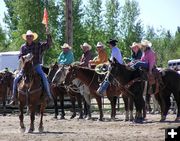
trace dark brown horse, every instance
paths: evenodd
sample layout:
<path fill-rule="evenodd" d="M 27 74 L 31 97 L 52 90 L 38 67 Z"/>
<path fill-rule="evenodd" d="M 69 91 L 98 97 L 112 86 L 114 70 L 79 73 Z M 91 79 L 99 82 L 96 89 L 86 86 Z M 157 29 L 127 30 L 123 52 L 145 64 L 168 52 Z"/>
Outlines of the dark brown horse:
<path fill-rule="evenodd" d="M 143 73 L 139 70 L 132 70 L 126 66 L 118 63 L 115 58 L 113 61 L 110 61 L 110 68 L 109 72 L 106 77 L 108 77 L 107 78 L 111 84 L 117 85 L 120 90 L 129 97 L 132 97 L 133 100 L 136 108 L 136 116 L 135 121 L 138 122 L 142 122 L 143 118 L 143 114 L 142 113 L 145 106 L 145 102 L 143 98 L 144 82 L 145 81 L 141 80 L 142 76 Z"/>
<path fill-rule="evenodd" d="M 43 130 L 43 115 L 46 105 L 45 97 L 43 93 L 43 87 L 42 89 L 41 79 L 35 71 L 33 66 L 32 59 L 34 58 L 27 60 L 23 58 L 22 61 L 22 69 L 24 70 L 24 74 L 22 79 L 19 83 L 18 88 L 18 96 L 20 115 L 19 115 L 21 131 L 24 132 L 25 130 L 24 122 L 23 121 L 24 117 L 23 114 L 23 110 L 24 106 L 28 105 L 30 112 L 30 121 L 31 119 L 30 127 L 28 132 L 32 132 L 34 131 L 34 127 L 35 113 L 37 105 L 40 104 L 40 113 L 41 117 L 40 118 L 39 131 L 42 132 Z"/>
<path fill-rule="evenodd" d="M 66 89 L 65 85 L 64 85 L 60 79 L 60 78 L 64 80 L 65 78 L 64 76 L 66 75 L 63 66 L 60 66 L 56 63 L 50 67 L 50 70 L 48 75 L 48 79 L 51 85 L 51 89 L 53 94 L 54 100 L 55 116 L 54 116 L 56 119 L 59 113 L 58 106 L 57 101 L 58 103 L 58 97 L 61 105 L 61 119 L 64 119 L 65 114 L 64 109 L 64 98 L 66 95 L 69 96 L 72 104 L 73 113 L 71 117 L 71 119 L 75 117 L 76 117 L 76 112 L 75 103 L 77 99 L 79 110 L 79 119 L 81 119 L 83 118 L 82 105 L 82 101 L 83 99 L 79 91 L 74 91 Z"/>
<path fill-rule="evenodd" d="M 161 71 L 161 75 L 163 83 L 160 87 L 160 92 L 154 96 L 156 97 L 161 108 L 161 120 L 159 121 L 165 121 L 166 119 L 167 114 L 171 104 L 170 101 L 170 97 L 172 93 L 174 96 L 174 98 L 177 104 L 178 109 L 177 113 L 177 117 L 176 117 L 175 121 L 180 121 L 180 74 L 179 74 L 175 71 L 168 69 L 166 69 Z"/>
<path fill-rule="evenodd" d="M 3 71 L 5 72 L 1 72 L 0 75 L 0 98 L 2 99 L 3 105 L 3 114 L 5 117 L 6 113 L 6 104 L 7 96 L 11 94 L 13 81 L 14 79 L 14 74 L 12 72 L 8 71 Z"/>

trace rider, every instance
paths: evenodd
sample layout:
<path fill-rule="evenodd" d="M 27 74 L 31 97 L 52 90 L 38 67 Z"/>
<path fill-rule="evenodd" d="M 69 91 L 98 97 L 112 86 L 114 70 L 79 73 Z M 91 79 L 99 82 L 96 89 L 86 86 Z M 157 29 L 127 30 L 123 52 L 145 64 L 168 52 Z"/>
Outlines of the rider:
<path fill-rule="evenodd" d="M 46 30 L 47 37 L 47 41 L 45 42 L 41 42 L 35 43 L 34 40 L 36 40 L 38 36 L 36 33 L 34 33 L 30 30 L 27 31 L 25 35 L 24 33 L 22 36 L 22 38 L 27 42 L 21 46 L 19 58 L 21 59 L 22 56 L 29 54 L 29 53 L 33 55 L 33 63 L 35 71 L 37 72 L 43 81 L 43 84 L 46 91 L 46 93 L 48 96 L 48 100 L 52 100 L 52 95 L 51 95 L 48 81 L 44 73 L 40 64 L 41 64 L 42 60 L 42 55 L 43 51 L 44 51 L 49 48 L 52 42 L 52 40 L 48 30 L 48 27 Z M 23 75 L 23 70 L 21 69 L 15 78 L 13 84 L 13 95 L 12 95 L 10 104 L 14 104 L 12 103 L 16 100 L 17 84 Z"/>
<path fill-rule="evenodd" d="M 100 42 L 98 42 L 96 47 L 98 55 L 99 56 L 97 56 L 92 60 L 89 61 L 89 64 L 93 66 L 94 64 L 94 66 L 105 63 L 108 61 L 108 56 L 104 48 L 104 45 Z"/>
<path fill-rule="evenodd" d="M 156 64 L 156 55 L 154 51 L 153 51 L 151 47 L 152 47 L 152 43 L 150 41 L 146 40 L 142 40 L 141 43 L 140 47 L 143 52 L 143 54 L 140 60 L 141 61 L 138 61 L 131 66 L 132 68 L 136 69 L 141 67 L 145 69 L 147 69 L 149 74 L 152 74 L 152 71 Z"/>
<path fill-rule="evenodd" d="M 83 52 L 83 53 L 80 60 L 80 66 L 85 67 L 89 67 L 89 61 L 92 60 L 93 56 L 92 55 L 91 48 L 92 48 L 88 43 L 84 43 L 84 44 L 80 46 L 82 48 Z"/>
<path fill-rule="evenodd" d="M 112 62 L 114 57 L 120 64 L 123 64 L 123 61 L 120 49 L 116 46 L 116 43 L 119 41 L 112 39 L 111 39 L 106 43 L 108 43 L 111 50 L 111 57 L 110 59 Z M 105 78 L 105 79 L 100 86 L 97 91 L 97 94 L 101 96 L 103 96 L 103 95 L 107 89 L 109 85 L 109 80 Z"/>
<path fill-rule="evenodd" d="M 64 43 L 62 47 L 61 45 L 62 51 L 59 56 L 58 59 L 58 63 L 61 65 L 69 65 L 74 61 L 74 57 L 73 53 L 71 49 L 71 46 L 68 45 L 70 44 Z"/>

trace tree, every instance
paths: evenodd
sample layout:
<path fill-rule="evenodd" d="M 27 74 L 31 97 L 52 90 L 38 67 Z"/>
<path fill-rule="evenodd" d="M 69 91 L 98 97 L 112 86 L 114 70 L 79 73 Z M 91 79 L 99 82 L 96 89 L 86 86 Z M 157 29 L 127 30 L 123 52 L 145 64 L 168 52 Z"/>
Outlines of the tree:
<path fill-rule="evenodd" d="M 120 28 L 120 34 L 123 42 L 122 46 L 122 50 L 123 50 L 125 56 L 129 56 L 130 55 L 130 51 L 129 46 L 134 42 L 140 42 L 143 36 L 144 30 L 143 32 L 143 28 L 141 24 L 141 20 L 139 19 L 140 11 L 139 7 L 138 6 L 138 2 L 134 1 L 136 0 L 129 1 L 131 0 L 126 0 L 124 6 L 122 8 L 122 13 L 120 23 L 121 21 Z"/>
<path fill-rule="evenodd" d="M 7 46 L 6 45 L 6 37 L 5 33 L 2 28 L 0 24 L 0 51 L 2 51 L 6 50 Z"/>

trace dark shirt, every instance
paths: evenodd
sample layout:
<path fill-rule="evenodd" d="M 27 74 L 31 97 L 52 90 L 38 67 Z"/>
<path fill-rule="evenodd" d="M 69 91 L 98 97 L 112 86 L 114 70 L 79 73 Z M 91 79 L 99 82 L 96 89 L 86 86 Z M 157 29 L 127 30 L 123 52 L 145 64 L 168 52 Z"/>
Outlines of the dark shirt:
<path fill-rule="evenodd" d="M 90 50 L 86 51 L 88 52 L 83 53 L 83 54 L 80 60 L 81 64 L 80 62 L 80 66 L 87 67 L 88 67 L 89 61 L 90 60 L 94 59 L 93 58 L 93 56 Z"/>
<path fill-rule="evenodd" d="M 140 49 L 137 53 L 136 55 L 133 51 L 132 57 L 132 60 L 140 60 L 142 55 L 142 51 Z"/>
<path fill-rule="evenodd" d="M 49 48 L 52 42 L 51 36 L 49 34 L 47 37 L 47 41 L 43 42 L 34 43 L 36 42 L 34 42 L 30 45 L 29 45 L 26 43 L 21 46 L 19 58 L 21 58 L 23 56 L 29 54 L 27 53 L 32 53 L 33 57 L 33 63 L 34 65 L 41 64 L 42 62 L 42 55 L 45 50 Z"/>

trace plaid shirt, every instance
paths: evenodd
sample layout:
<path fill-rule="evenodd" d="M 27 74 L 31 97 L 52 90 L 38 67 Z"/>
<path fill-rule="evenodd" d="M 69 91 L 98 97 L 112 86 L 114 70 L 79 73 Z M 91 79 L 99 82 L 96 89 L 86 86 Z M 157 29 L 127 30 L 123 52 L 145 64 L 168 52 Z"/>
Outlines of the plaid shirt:
<path fill-rule="evenodd" d="M 34 65 L 41 64 L 42 62 L 42 55 L 45 50 L 49 48 L 52 42 L 51 36 L 49 34 L 47 37 L 47 41 L 45 42 L 40 42 L 36 43 L 34 42 L 30 45 L 29 45 L 26 43 L 21 46 L 19 58 L 21 58 L 23 56 L 29 54 L 27 53 L 32 53 L 34 57 L 33 58 L 33 63 Z"/>

